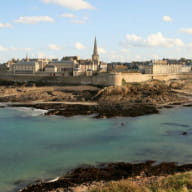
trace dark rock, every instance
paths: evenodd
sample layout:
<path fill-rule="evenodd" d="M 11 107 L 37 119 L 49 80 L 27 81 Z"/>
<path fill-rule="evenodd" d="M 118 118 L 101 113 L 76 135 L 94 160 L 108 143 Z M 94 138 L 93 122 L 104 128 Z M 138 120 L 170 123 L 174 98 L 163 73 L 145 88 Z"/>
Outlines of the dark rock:
<path fill-rule="evenodd" d="M 166 105 L 166 106 L 163 107 L 165 108 L 172 108 L 174 107 L 170 105 Z"/>
<path fill-rule="evenodd" d="M 182 132 L 181 135 L 184 135 L 182 136 L 187 135 L 189 134 L 186 132 Z"/>
<path fill-rule="evenodd" d="M 192 107 L 192 104 L 184 104 L 186 105 L 182 105 L 185 107 Z"/>
<path fill-rule="evenodd" d="M 191 171 L 192 169 L 192 164 L 182 165 L 178 165 L 175 163 L 169 163 L 153 164 L 156 162 L 152 161 L 148 161 L 144 163 L 133 164 L 129 163 L 112 163 L 99 165 L 95 167 L 93 166 L 86 166 L 74 169 L 63 177 L 56 181 L 51 183 L 45 182 L 41 182 L 31 185 L 19 191 L 24 192 L 43 192 L 53 190 L 59 188 L 68 189 L 66 188 L 70 187 L 84 183 L 90 183 L 96 181 L 101 181 L 119 180 L 123 178 L 127 178 L 135 176 L 140 176 L 141 174 L 147 176 L 156 176 L 172 174 L 179 172 Z"/>
<path fill-rule="evenodd" d="M 30 107 L 48 110 L 48 112 L 44 115 L 56 115 L 68 117 L 78 115 L 90 115 L 95 114 L 95 118 L 110 118 L 118 116 L 125 116 L 123 117 L 129 116 L 134 117 L 143 115 L 159 113 L 159 112 L 155 106 L 151 104 L 109 104 L 91 105 L 71 104 L 65 104 L 59 103 L 53 104 L 49 103 L 45 104 L 46 103 L 38 104 L 32 104 L 28 105 L 22 104 L 10 105 L 16 107 Z"/>

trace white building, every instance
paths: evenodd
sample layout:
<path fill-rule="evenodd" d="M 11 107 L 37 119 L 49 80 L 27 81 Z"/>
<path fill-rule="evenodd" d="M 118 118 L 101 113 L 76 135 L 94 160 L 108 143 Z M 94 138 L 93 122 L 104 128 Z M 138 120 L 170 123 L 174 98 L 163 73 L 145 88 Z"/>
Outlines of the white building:
<path fill-rule="evenodd" d="M 191 67 L 190 65 L 186 65 L 182 63 L 180 63 L 177 61 L 171 60 L 167 60 L 167 59 L 165 60 L 158 60 L 152 61 L 153 66 L 152 71 L 153 74 L 169 74 L 178 73 L 191 72 Z"/>
<path fill-rule="evenodd" d="M 56 65 L 47 65 L 45 68 L 45 72 L 48 73 L 57 73 L 57 69 Z"/>
<path fill-rule="evenodd" d="M 74 65 L 76 65 L 78 62 L 79 57 L 75 57 L 76 56 L 72 57 L 63 57 L 60 61 L 58 60 L 54 60 L 48 63 L 48 64 L 45 68 L 45 72 L 48 73 L 50 73 L 51 77 L 53 75 L 68 76 L 72 76 L 73 75 L 73 71 Z M 56 73 L 58 74 L 53 74 Z"/>
<path fill-rule="evenodd" d="M 12 73 L 17 74 L 30 74 L 35 73 L 40 71 L 44 71 L 44 70 L 47 65 L 49 61 L 49 59 L 29 59 L 27 56 L 26 59 L 25 59 L 18 61 L 11 65 L 10 70 Z"/>
<path fill-rule="evenodd" d="M 39 71 L 40 67 L 39 63 L 35 61 L 25 61 L 23 60 L 18 62 L 12 66 L 12 72 L 15 74 L 31 74 L 35 73 Z"/>
<path fill-rule="evenodd" d="M 101 62 L 99 61 L 99 57 L 97 45 L 97 41 L 95 37 L 94 47 L 92 57 L 92 59 L 83 60 L 81 59 L 78 60 L 78 64 L 75 64 L 73 70 L 73 76 L 83 76 L 81 75 L 87 76 L 91 76 L 100 70 L 100 66 Z"/>

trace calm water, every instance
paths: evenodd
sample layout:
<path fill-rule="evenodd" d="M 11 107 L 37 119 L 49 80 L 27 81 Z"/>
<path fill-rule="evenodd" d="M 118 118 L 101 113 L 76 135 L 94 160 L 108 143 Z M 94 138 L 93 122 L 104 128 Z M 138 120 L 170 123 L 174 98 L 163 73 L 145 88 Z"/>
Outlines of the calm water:
<path fill-rule="evenodd" d="M 192 120 L 191 116 L 192 112 L 192 108 L 187 108 L 169 109 L 164 111 L 159 115 L 152 115 L 133 118 L 119 118 L 98 120 L 85 116 L 81 116 L 69 118 L 57 117 L 47 117 L 39 116 L 39 111 L 21 108 L 19 109 L 10 108 L 0 109 L 0 192 L 4 192 L 13 191 L 15 186 L 14 183 L 25 182 L 42 178 L 53 178 L 63 174 L 68 170 L 82 164 L 95 164 L 99 162 L 117 162 L 121 161 L 134 162 L 149 160 L 166 161 L 174 161 L 182 163 L 192 163 Z M 190 132 L 188 136 L 179 135 L 184 131 Z"/>

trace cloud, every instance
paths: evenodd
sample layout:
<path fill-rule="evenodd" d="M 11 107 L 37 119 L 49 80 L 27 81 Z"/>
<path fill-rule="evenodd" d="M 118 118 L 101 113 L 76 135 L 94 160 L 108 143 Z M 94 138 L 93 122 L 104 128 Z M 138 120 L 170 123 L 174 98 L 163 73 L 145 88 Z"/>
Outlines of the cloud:
<path fill-rule="evenodd" d="M 36 57 L 40 59 L 42 58 L 53 59 L 58 57 L 53 55 L 48 55 L 44 52 L 39 52 L 36 54 L 31 56 L 34 57 L 38 56 Z M 35 55 L 36 55 L 37 56 L 35 56 Z"/>
<path fill-rule="evenodd" d="M 75 43 L 75 48 L 80 50 L 85 49 L 85 47 L 82 43 L 78 42 Z"/>
<path fill-rule="evenodd" d="M 120 52 L 122 53 L 126 53 L 130 51 L 127 49 L 121 49 Z"/>
<path fill-rule="evenodd" d="M 143 39 L 141 37 L 134 34 L 127 34 L 126 37 L 126 39 L 124 43 L 131 46 L 144 46 L 144 44 L 145 44 Z"/>
<path fill-rule="evenodd" d="M 98 48 L 98 52 L 101 54 L 104 54 L 108 52 L 103 48 Z"/>
<path fill-rule="evenodd" d="M 3 51 L 8 51 L 9 49 L 5 47 L 1 46 L 0 45 L 0 49 L 1 53 Z"/>
<path fill-rule="evenodd" d="M 40 22 L 54 22 L 54 19 L 48 16 L 32 16 L 30 17 L 20 17 L 16 20 L 14 21 L 17 23 L 34 24 L 36 24 Z"/>
<path fill-rule="evenodd" d="M 149 36 L 148 37 L 146 41 L 146 42 L 149 46 L 153 46 L 168 47 L 176 47 L 174 46 L 179 47 L 184 46 L 184 42 L 180 39 L 179 38 L 173 39 L 164 37 L 162 33 L 155 33 L 157 34 L 153 34 Z"/>
<path fill-rule="evenodd" d="M 137 47 L 162 47 L 166 48 L 177 47 L 181 47 L 185 46 L 184 42 L 181 39 L 177 38 L 168 38 L 164 36 L 161 32 L 159 32 L 157 33 L 148 35 L 148 37 L 147 38 L 143 38 L 134 34 L 130 35 L 131 34 L 126 35 L 126 39 L 123 43 L 124 47 L 128 47 L 132 46 Z"/>
<path fill-rule="evenodd" d="M 180 31 L 184 33 L 192 35 L 192 28 L 181 28 Z"/>
<path fill-rule="evenodd" d="M 70 19 L 70 22 L 78 24 L 83 24 L 87 22 L 89 18 L 84 16 L 83 17 L 75 15 L 76 14 L 67 13 L 66 14 L 62 14 L 61 17 L 64 17 Z"/>
<path fill-rule="evenodd" d="M 26 51 L 24 52 L 29 51 L 32 49 L 30 48 L 20 48 L 12 47 L 8 47 L 0 46 L 0 52 L 13 51 Z"/>
<path fill-rule="evenodd" d="M 46 56 L 46 54 L 42 52 L 38 52 L 40 53 L 37 53 L 37 57 L 40 58 L 45 58 Z"/>
<path fill-rule="evenodd" d="M 71 20 L 72 23 L 81 24 L 83 24 L 87 22 L 88 21 L 88 17 L 79 17 L 79 18 Z"/>
<path fill-rule="evenodd" d="M 62 14 L 61 17 L 70 18 L 74 18 L 78 17 L 74 14 L 70 13 L 64 13 L 66 14 Z"/>
<path fill-rule="evenodd" d="M 31 51 L 33 49 L 29 48 L 25 48 L 22 50 L 27 51 Z"/>
<path fill-rule="evenodd" d="M 54 4 L 70 9 L 75 10 L 90 9 L 94 9 L 94 7 L 89 3 L 83 0 L 42 0 L 42 2 L 49 4 Z"/>
<path fill-rule="evenodd" d="M 126 37 L 127 40 L 131 40 L 136 42 L 137 41 L 141 41 L 142 38 L 134 34 L 127 34 Z"/>
<path fill-rule="evenodd" d="M 51 45 L 48 45 L 48 48 L 52 50 L 61 50 L 61 47 L 57 45 L 53 44 L 49 44 Z"/>
<path fill-rule="evenodd" d="M 173 19 L 169 16 L 163 16 L 162 20 L 163 18 L 163 21 L 167 22 L 171 22 Z"/>
<path fill-rule="evenodd" d="M 5 28 L 12 28 L 13 26 L 11 24 L 7 23 L 0 23 L 0 29 Z"/>

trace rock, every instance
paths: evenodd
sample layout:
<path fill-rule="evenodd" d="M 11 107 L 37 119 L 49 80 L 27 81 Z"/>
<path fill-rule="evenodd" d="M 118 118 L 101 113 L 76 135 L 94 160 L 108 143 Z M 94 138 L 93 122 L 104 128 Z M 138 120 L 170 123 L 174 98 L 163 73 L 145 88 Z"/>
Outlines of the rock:
<path fill-rule="evenodd" d="M 160 176 L 164 175 L 173 174 L 179 172 L 192 171 L 192 164 L 182 165 L 178 165 L 175 163 L 165 163 L 157 164 L 153 161 L 146 161 L 148 162 L 135 164 L 119 162 L 121 163 L 109 163 L 104 165 L 81 167 L 75 169 L 71 171 L 63 177 L 60 178 L 56 181 L 52 183 L 39 183 L 32 185 L 30 185 L 26 188 L 19 191 L 24 192 L 52 192 L 56 192 L 56 190 L 65 191 L 69 189 L 73 189 L 75 187 L 80 190 L 86 190 L 87 184 L 88 186 L 96 181 L 98 182 L 103 181 L 119 180 L 123 178 L 135 177 L 144 175 L 148 177 L 155 176 Z"/>
<path fill-rule="evenodd" d="M 181 133 L 181 135 L 188 135 L 188 133 L 184 131 L 184 132 Z"/>
<path fill-rule="evenodd" d="M 56 115 L 68 117 L 78 115 L 95 115 L 95 118 L 110 118 L 118 116 L 122 116 L 125 117 L 130 116 L 132 117 L 150 114 L 160 113 L 159 112 L 156 107 L 157 106 L 146 104 L 107 104 L 93 105 L 73 104 L 53 103 L 40 103 L 38 104 L 13 104 L 9 106 L 16 107 L 25 107 L 36 108 L 45 110 L 49 110 L 48 111 L 45 115 Z"/>
<path fill-rule="evenodd" d="M 178 97 L 176 93 L 171 90 L 171 87 L 162 82 L 152 81 L 151 82 L 147 82 L 138 84 L 130 84 L 125 86 L 121 86 L 115 87 L 116 86 L 107 87 L 103 89 L 98 91 L 98 92 L 93 98 L 94 100 L 99 102 L 100 103 L 107 103 L 105 102 L 112 103 L 120 103 L 124 102 L 131 103 L 152 104 L 156 105 L 157 104 L 162 104 L 170 102 L 175 102 L 176 100 L 179 104 L 183 99 L 183 98 Z"/>

